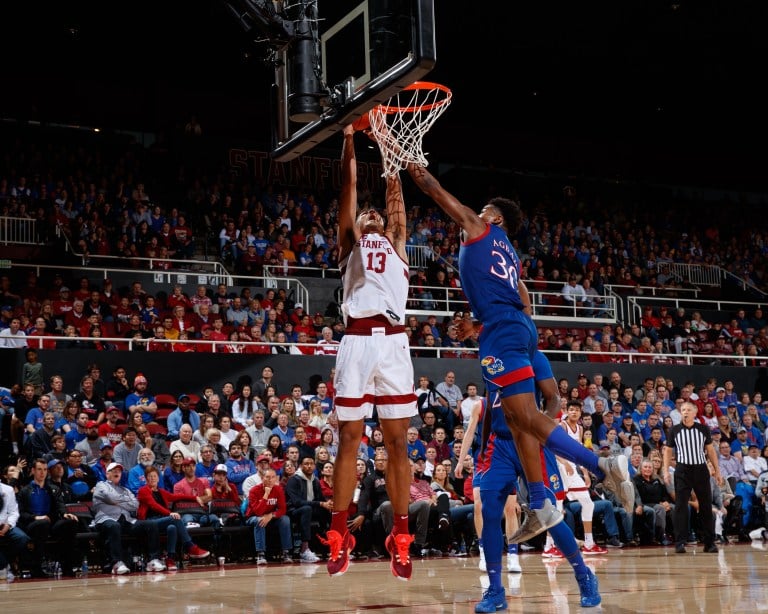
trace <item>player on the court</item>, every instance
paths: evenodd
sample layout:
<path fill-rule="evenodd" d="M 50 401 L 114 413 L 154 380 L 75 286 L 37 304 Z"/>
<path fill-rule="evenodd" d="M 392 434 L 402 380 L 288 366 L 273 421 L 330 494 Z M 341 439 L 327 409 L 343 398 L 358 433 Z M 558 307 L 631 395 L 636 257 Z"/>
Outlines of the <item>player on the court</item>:
<path fill-rule="evenodd" d="M 584 532 L 584 544 L 583 551 L 587 554 L 595 555 L 608 553 L 607 549 L 595 543 L 592 532 L 594 509 L 594 504 L 589 493 L 589 476 L 583 474 L 583 469 L 577 466 L 569 460 L 561 458 L 557 460 L 561 466 L 560 474 L 564 482 L 568 500 L 578 502 L 581 506 L 581 516 Z M 566 414 L 560 422 L 560 426 L 565 429 L 571 438 L 583 445 L 583 428 L 579 421 L 581 417 L 582 409 L 581 400 L 569 400 L 567 405 Z"/>
<path fill-rule="evenodd" d="M 483 593 L 483 598 L 475 607 L 475 612 L 494 612 L 507 609 L 506 596 L 501 577 L 501 561 L 503 540 L 499 526 L 508 493 L 518 490 L 521 500 L 525 499 L 526 488 L 521 463 L 512 434 L 508 428 L 500 400 L 497 395 L 490 407 L 490 431 L 476 471 L 476 483 L 479 487 L 482 502 L 483 532 L 487 573 L 489 578 L 489 588 Z M 601 603 L 597 578 L 585 563 L 570 527 L 563 521 L 549 528 L 549 532 L 558 548 L 573 567 L 581 595 L 580 602 L 582 607 L 594 607 Z M 543 472 L 547 479 L 547 497 L 551 505 L 556 505 L 556 500 L 564 497 L 562 482 L 554 455 L 548 449 L 540 447 L 540 461 Z M 550 408 L 554 405 L 548 399 L 557 398 L 557 389 L 548 361 L 544 355 L 537 351 L 536 373 L 546 390 L 544 395 Z M 550 383 L 554 385 L 554 396 L 550 388 Z"/>
<path fill-rule="evenodd" d="M 606 488 L 620 494 L 627 506 L 631 505 L 626 458 L 602 458 L 575 442 L 551 419 L 537 410 L 534 394 L 534 377 L 532 361 L 538 337 L 533 321 L 525 312 L 519 289 L 520 262 L 507 235 L 516 233 L 520 227 L 522 215 L 519 206 L 511 200 L 500 198 L 491 199 L 478 214 L 447 192 L 426 168 L 410 163 L 408 170 L 417 186 L 434 200 L 462 229 L 463 237 L 459 258 L 459 268 L 462 285 L 475 317 L 483 323 L 479 355 L 484 377 L 491 397 L 497 392 L 510 430 L 514 434 L 524 472 L 528 482 L 530 511 L 512 539 L 517 542 L 525 541 L 561 521 L 562 516 L 546 496 L 539 459 L 539 443 L 543 444 L 555 453 L 586 467 L 604 481 Z"/>
<path fill-rule="evenodd" d="M 406 217 L 399 175 L 386 178 L 386 228 L 382 216 L 372 207 L 357 214 L 357 173 L 353 126 L 346 126 L 343 133 L 342 168 L 342 187 L 339 218 L 340 269 L 342 276 L 344 302 L 342 308 L 346 329 L 338 350 L 334 383 L 336 392 L 334 403 L 339 422 L 339 446 L 334 468 L 334 494 L 331 526 L 323 543 L 329 546 L 328 573 L 339 576 L 348 569 L 350 553 L 355 543 L 350 531 L 359 528 L 355 520 L 349 521 L 347 512 L 357 485 L 356 456 L 364 426 L 364 419 L 372 416 L 372 409 L 376 406 L 389 459 L 386 486 L 394 515 L 394 526 L 385 543 L 391 558 L 391 571 L 398 579 L 409 580 L 412 572 L 410 549 L 413 539 L 408 527 L 409 487 L 412 477 L 407 451 L 406 436 L 411 417 L 417 413 L 413 368 L 404 323 L 409 280 L 406 246 Z"/>
<path fill-rule="evenodd" d="M 460 451 L 457 457 L 462 460 L 470 453 L 471 443 L 475 438 L 475 432 L 480 438 L 482 427 L 482 423 L 487 399 L 483 398 L 474 404 Z M 479 485 L 476 481 L 478 473 L 473 472 L 472 478 L 474 511 L 473 515 L 475 528 L 478 539 L 480 554 L 479 568 L 486 572 L 486 563 L 484 553 L 483 530 L 482 503 Z M 505 505 L 504 514 L 506 534 L 509 538 L 516 531 L 519 525 L 518 517 L 519 507 L 516 494 L 510 494 Z M 519 573 L 523 570 L 520 565 L 518 551 L 518 544 L 509 542 L 507 554 L 507 571 Z M 455 471 L 455 476 L 461 479 L 463 471 L 463 463 L 458 462 Z M 480 452 L 479 448 L 473 455 L 473 463 L 477 467 L 477 457 Z"/>

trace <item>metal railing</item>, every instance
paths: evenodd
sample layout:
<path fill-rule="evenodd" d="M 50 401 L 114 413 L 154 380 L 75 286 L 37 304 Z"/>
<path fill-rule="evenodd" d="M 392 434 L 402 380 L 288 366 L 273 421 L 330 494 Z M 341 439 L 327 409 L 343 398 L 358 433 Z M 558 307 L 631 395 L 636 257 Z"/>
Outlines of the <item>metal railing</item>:
<path fill-rule="evenodd" d="M 267 289 L 278 289 L 282 288 L 286 290 L 286 295 L 295 302 L 299 302 L 303 304 L 307 313 L 310 313 L 310 309 L 315 309 L 310 304 L 309 290 L 300 280 L 294 277 L 288 277 L 271 275 L 272 271 L 267 271 L 268 267 L 264 267 L 265 271 L 265 276 L 248 276 L 236 275 L 232 277 L 233 285 L 238 286 L 248 286 L 263 287 Z"/>
<path fill-rule="evenodd" d="M 690 309 L 687 313 L 689 318 L 693 311 L 699 311 L 706 310 L 730 313 L 734 313 L 740 309 L 744 309 L 747 305 L 753 310 L 757 308 L 768 309 L 768 302 L 756 302 L 747 304 L 743 301 L 710 300 L 677 298 L 666 297 L 662 298 L 640 296 L 628 297 L 630 322 L 640 324 L 642 316 L 644 306 L 651 305 L 657 308 L 663 305 L 668 307 L 668 313 L 673 314 L 679 307 Z"/>
<path fill-rule="evenodd" d="M 704 264 L 695 264 L 670 262 L 662 265 L 668 266 L 670 275 L 678 281 L 690 283 L 697 286 L 720 287 L 726 279 L 743 290 L 751 292 L 762 298 L 768 298 L 768 292 L 758 287 L 749 279 L 738 275 L 719 266 Z"/>
<path fill-rule="evenodd" d="M 78 342 L 82 344 L 79 349 L 88 349 L 89 344 L 105 342 L 115 346 L 114 351 L 169 351 L 173 352 L 204 351 L 210 353 L 274 353 L 273 348 L 278 347 L 286 349 L 282 353 L 290 353 L 297 356 L 315 356 L 312 350 L 322 348 L 315 343 L 286 343 L 262 341 L 214 341 L 197 339 L 177 340 L 154 338 L 141 339 L 120 337 L 73 337 L 51 336 L 27 336 L 27 347 L 50 350 L 51 341 L 55 344 Z M 709 354 L 653 354 L 634 352 L 590 352 L 563 350 L 543 350 L 551 361 L 598 364 L 603 363 L 644 365 L 648 364 L 697 366 L 712 365 L 743 367 L 768 367 L 768 357 L 757 357 Z M 478 348 L 459 348 L 435 346 L 413 346 L 409 347 L 413 357 L 423 357 L 477 359 Z M 169 345 L 169 349 L 158 349 Z"/>
<path fill-rule="evenodd" d="M 661 267 L 668 267 L 669 273 L 676 281 L 687 282 L 697 286 L 707 286 L 716 287 L 721 285 L 723 277 L 723 270 L 719 267 L 712 265 L 670 262 L 660 264 Z"/>
<path fill-rule="evenodd" d="M 581 305 L 566 301 L 562 292 L 541 292 L 529 290 L 534 320 L 543 322 L 552 321 L 567 321 L 593 323 L 611 323 L 616 321 L 619 302 L 614 296 L 600 296 L 601 303 Z"/>
<path fill-rule="evenodd" d="M 214 287 L 222 283 L 229 287 L 238 286 L 273 288 L 285 288 L 288 296 L 293 298 L 295 302 L 301 302 L 309 309 L 309 291 L 298 279 L 277 277 L 233 276 L 220 266 L 210 271 L 166 270 L 148 270 L 131 268 L 101 267 L 90 265 L 87 270 L 90 275 L 97 274 L 102 279 L 111 278 L 116 288 L 121 277 L 127 282 L 138 281 L 143 283 L 166 284 L 170 287 L 179 284 L 191 296 L 199 284 Z M 38 277 L 45 271 L 59 273 L 71 270 L 73 277 L 81 277 L 84 272 L 81 266 L 40 264 L 12 261 L 11 268 L 33 270 Z"/>
<path fill-rule="evenodd" d="M 327 279 L 340 279 L 341 275 L 339 268 L 325 268 L 309 266 L 302 266 L 295 264 L 282 264 L 280 265 L 264 265 L 263 269 L 265 278 L 276 279 L 289 276 L 294 276 L 313 277 Z"/>
<path fill-rule="evenodd" d="M 96 274 L 103 279 L 113 279 L 122 277 L 131 280 L 173 285 L 179 283 L 192 293 L 198 284 L 214 286 L 223 283 L 232 286 L 232 277 L 223 269 L 204 271 L 192 271 L 180 269 L 172 270 L 148 270 L 129 267 L 101 267 L 91 263 L 88 267 L 88 274 Z M 66 271 L 73 271 L 73 277 L 81 277 L 84 272 L 83 266 L 40 264 L 21 262 L 14 260 L 11 268 L 33 270 L 39 277 L 45 270 L 58 273 Z"/>
<path fill-rule="evenodd" d="M 37 232 L 37 220 L 29 218 L 25 218 L 6 216 L 0 216 L 0 243 L 7 245 L 9 244 L 28 245 L 39 245 L 40 241 Z"/>
<path fill-rule="evenodd" d="M 414 245 L 406 245 L 406 250 L 408 257 L 409 266 L 412 268 L 428 268 L 434 263 L 438 263 L 444 265 L 446 269 L 453 270 L 458 276 L 458 270 L 455 264 L 447 260 L 434 250 L 426 246 Z"/>
<path fill-rule="evenodd" d="M 691 366 L 712 365 L 744 367 L 768 366 L 768 357 L 756 357 L 732 355 L 708 354 L 685 354 L 622 352 L 590 352 L 563 350 L 543 350 L 544 354 L 552 361 L 562 360 L 572 363 L 582 363 L 597 364 L 604 363 L 641 365 L 646 364 L 685 365 Z M 590 360 L 590 357 L 600 357 L 598 360 L 594 358 Z"/>
<path fill-rule="evenodd" d="M 131 269 L 138 270 L 144 269 L 154 273 L 166 271 L 179 272 L 185 271 L 211 274 L 231 286 L 231 275 L 227 268 L 218 260 L 176 259 L 172 258 L 151 258 L 135 256 L 104 255 L 78 252 L 60 223 L 56 225 L 56 236 L 64 241 L 65 250 L 80 259 L 83 266 L 94 266 L 111 267 L 113 271 L 125 268 L 121 265 L 128 265 Z"/>

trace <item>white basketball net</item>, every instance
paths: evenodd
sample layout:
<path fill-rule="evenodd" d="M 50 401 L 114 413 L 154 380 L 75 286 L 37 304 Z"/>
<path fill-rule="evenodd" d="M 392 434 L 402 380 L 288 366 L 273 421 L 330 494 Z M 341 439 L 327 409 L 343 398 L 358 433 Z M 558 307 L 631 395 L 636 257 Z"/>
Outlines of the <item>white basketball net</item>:
<path fill-rule="evenodd" d="M 422 149 L 422 138 L 435 121 L 447 108 L 451 101 L 451 91 L 446 88 L 436 87 L 422 87 L 415 89 L 405 89 L 393 96 L 390 100 L 375 107 L 369 111 L 370 128 L 376 140 L 382 155 L 382 161 L 384 168 L 383 176 L 388 177 L 395 176 L 411 162 L 426 167 L 428 163 Z"/>

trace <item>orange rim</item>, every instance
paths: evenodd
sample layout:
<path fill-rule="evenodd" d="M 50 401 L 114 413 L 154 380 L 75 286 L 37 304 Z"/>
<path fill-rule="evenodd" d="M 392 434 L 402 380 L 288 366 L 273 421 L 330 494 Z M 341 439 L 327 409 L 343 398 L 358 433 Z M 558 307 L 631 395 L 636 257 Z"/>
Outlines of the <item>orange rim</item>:
<path fill-rule="evenodd" d="M 369 113 L 376 111 L 382 112 L 388 114 L 399 113 L 414 113 L 418 111 L 428 111 L 446 104 L 451 95 L 451 90 L 444 85 L 433 82 L 429 82 L 417 81 L 405 87 L 400 91 L 413 90 L 432 90 L 437 89 L 445 95 L 443 99 L 430 103 L 426 103 L 422 105 L 405 107 L 379 104 L 352 122 L 353 128 L 357 131 L 364 131 L 371 128 Z"/>
<path fill-rule="evenodd" d="M 402 91 L 411 90 L 432 90 L 436 89 L 444 93 L 444 98 L 433 102 L 420 105 L 404 107 L 382 104 L 375 107 L 370 111 L 378 110 L 377 111 L 389 114 L 394 113 L 414 113 L 418 111 L 428 111 L 432 109 L 440 107 L 447 103 L 451 95 L 451 90 L 447 87 L 441 84 L 430 82 L 417 81 L 405 87 Z"/>

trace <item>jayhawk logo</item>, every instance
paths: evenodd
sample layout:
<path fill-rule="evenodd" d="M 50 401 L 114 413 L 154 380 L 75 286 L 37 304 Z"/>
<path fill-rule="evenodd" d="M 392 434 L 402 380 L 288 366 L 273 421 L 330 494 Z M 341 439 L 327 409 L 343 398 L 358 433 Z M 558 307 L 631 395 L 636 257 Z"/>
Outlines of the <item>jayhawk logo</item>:
<path fill-rule="evenodd" d="M 560 475 L 556 472 L 554 472 L 549 475 L 549 480 L 550 486 L 553 491 L 557 491 L 562 489 L 562 485 L 560 481 Z"/>
<path fill-rule="evenodd" d="M 481 359 L 481 366 L 488 374 L 492 376 L 504 371 L 504 366 L 503 361 L 493 356 L 487 356 Z"/>

